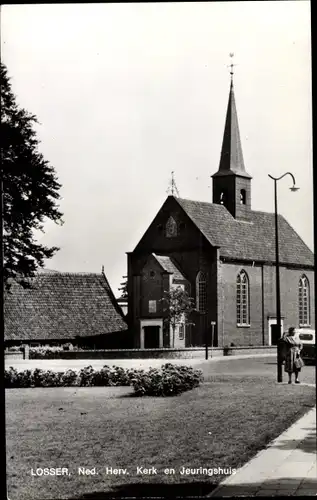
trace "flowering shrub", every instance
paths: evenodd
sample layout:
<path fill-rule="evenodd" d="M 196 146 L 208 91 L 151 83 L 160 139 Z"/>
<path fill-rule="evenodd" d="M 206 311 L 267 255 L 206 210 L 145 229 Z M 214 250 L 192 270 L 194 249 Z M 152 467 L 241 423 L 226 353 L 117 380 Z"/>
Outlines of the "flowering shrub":
<path fill-rule="evenodd" d="M 95 377 L 95 372 L 91 365 L 80 370 L 79 375 L 79 385 L 82 386 L 90 386 L 94 385 L 93 382 L 93 381 Z"/>
<path fill-rule="evenodd" d="M 110 378 L 114 385 L 127 386 L 131 385 L 131 375 L 130 370 L 122 368 L 123 367 L 113 366 L 111 369 L 110 374 Z M 134 375 L 134 370 L 133 373 Z"/>
<path fill-rule="evenodd" d="M 185 366 L 176 366 L 168 362 L 159 369 L 155 369 L 151 368 L 148 372 L 140 372 L 135 374 L 131 381 L 135 392 L 138 395 L 165 396 L 172 396 L 197 387 L 203 380 L 202 372 L 199 370 L 195 370 L 191 367 Z"/>
<path fill-rule="evenodd" d="M 50 370 L 45 371 L 40 369 L 34 369 L 32 376 L 33 374 L 32 386 L 37 387 L 51 387 L 62 386 L 63 384 L 62 382 L 63 372 L 54 372 Z"/>
<path fill-rule="evenodd" d="M 114 366 L 110 367 L 106 365 L 100 370 L 96 371 L 90 366 L 85 367 L 78 372 L 71 370 L 64 372 L 56 372 L 49 370 L 36 369 L 19 372 L 15 369 L 11 367 L 5 371 L 5 388 L 12 388 L 39 387 L 96 386 L 133 386 L 136 395 L 171 396 L 197 387 L 203 379 L 201 371 L 185 366 L 175 366 L 170 363 L 164 365 L 159 369 L 152 368 L 148 371 L 133 369 L 123 369 L 122 367 Z"/>
<path fill-rule="evenodd" d="M 9 370 L 5 370 L 5 387 L 8 388 L 13 388 L 30 387 L 32 384 L 33 379 L 31 370 L 26 370 L 22 372 L 19 372 L 15 369 L 11 367 L 10 366 Z"/>
<path fill-rule="evenodd" d="M 79 385 L 79 377 L 77 372 L 73 370 L 70 369 L 68 370 L 62 374 L 61 381 L 62 379 L 62 385 L 66 387 L 67 386 L 74 386 Z"/>

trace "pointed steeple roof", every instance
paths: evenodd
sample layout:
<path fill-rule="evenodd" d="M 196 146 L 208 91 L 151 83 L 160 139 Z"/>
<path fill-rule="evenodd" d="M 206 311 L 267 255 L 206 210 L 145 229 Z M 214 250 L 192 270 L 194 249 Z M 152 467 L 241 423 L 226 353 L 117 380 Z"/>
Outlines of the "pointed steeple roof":
<path fill-rule="evenodd" d="M 237 113 L 234 92 L 232 74 L 231 75 L 231 81 L 226 119 L 223 139 L 220 162 L 218 171 L 211 177 L 230 175 L 235 175 L 250 178 L 252 177 L 246 172 L 244 163 L 242 150 L 239 129 Z"/>

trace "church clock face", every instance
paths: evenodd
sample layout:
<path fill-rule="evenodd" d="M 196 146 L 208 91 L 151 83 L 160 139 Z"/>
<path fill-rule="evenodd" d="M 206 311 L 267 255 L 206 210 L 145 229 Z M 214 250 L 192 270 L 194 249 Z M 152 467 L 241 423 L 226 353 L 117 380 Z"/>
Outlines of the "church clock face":
<path fill-rule="evenodd" d="M 170 216 L 166 224 L 166 237 L 173 237 L 177 236 L 177 224 L 175 220 L 172 216 Z"/>

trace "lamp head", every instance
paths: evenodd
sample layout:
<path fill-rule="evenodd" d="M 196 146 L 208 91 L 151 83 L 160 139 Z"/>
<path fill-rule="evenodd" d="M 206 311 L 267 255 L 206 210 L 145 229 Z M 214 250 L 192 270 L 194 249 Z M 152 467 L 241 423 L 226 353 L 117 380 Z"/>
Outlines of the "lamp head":
<path fill-rule="evenodd" d="M 293 192 L 294 192 L 298 191 L 300 188 L 295 186 L 295 185 L 289 189 Z"/>

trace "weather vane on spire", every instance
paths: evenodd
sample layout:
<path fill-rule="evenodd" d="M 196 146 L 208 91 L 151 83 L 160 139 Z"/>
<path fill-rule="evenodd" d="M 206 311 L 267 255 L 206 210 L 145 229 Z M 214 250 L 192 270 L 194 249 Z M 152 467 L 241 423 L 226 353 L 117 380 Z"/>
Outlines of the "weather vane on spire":
<path fill-rule="evenodd" d="M 174 177 L 174 171 L 172 171 L 171 174 L 171 179 L 170 184 L 168 188 L 167 193 L 172 195 L 172 196 L 176 195 L 176 197 L 180 197 L 179 191 L 178 191 Z"/>
<path fill-rule="evenodd" d="M 227 66 L 230 67 L 230 68 L 231 82 L 233 78 L 233 67 L 237 65 L 235 64 L 233 64 L 233 60 L 234 54 L 233 52 L 230 52 L 229 55 L 231 59 L 231 64 Z"/>

